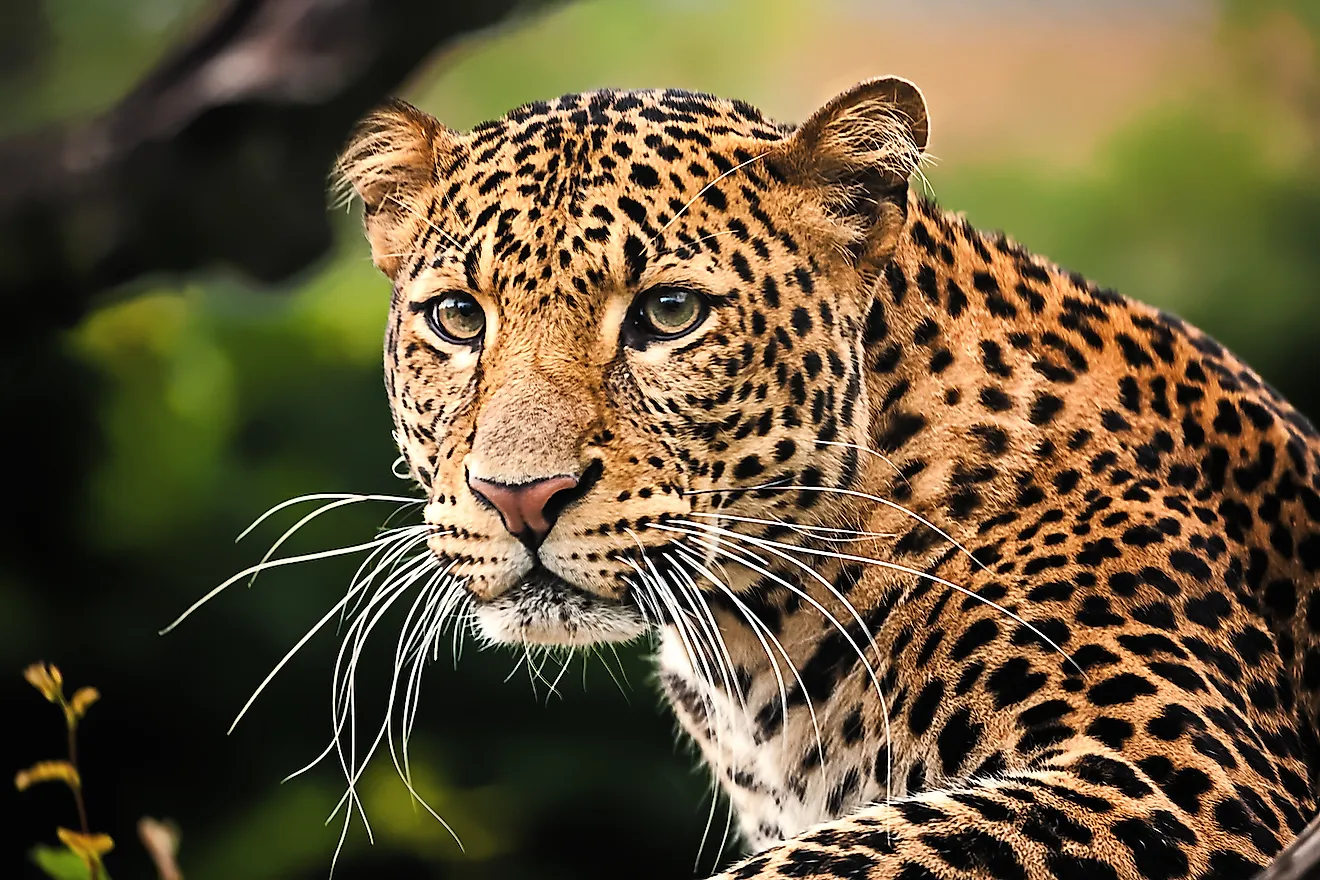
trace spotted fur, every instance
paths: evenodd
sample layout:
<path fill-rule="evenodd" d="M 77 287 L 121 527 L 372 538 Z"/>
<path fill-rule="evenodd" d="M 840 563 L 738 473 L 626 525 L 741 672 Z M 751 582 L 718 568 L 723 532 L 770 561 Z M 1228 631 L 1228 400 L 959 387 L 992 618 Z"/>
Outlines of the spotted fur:
<path fill-rule="evenodd" d="M 530 104 L 463 134 L 400 102 L 364 122 L 342 160 L 344 179 L 362 199 L 375 262 L 395 285 L 384 360 L 400 450 L 426 496 L 431 549 L 467 584 L 486 635 L 497 641 L 580 644 L 660 631 L 659 676 L 679 718 L 731 799 L 753 855 L 724 878 L 1243 878 L 1268 861 L 1314 813 L 1320 645 L 1320 440 L 1311 425 L 1230 352 L 1178 319 L 1099 288 L 999 235 L 985 234 L 909 190 L 927 139 L 926 105 L 913 85 L 886 78 L 855 86 L 796 128 L 776 124 L 748 105 L 680 91 L 596 92 Z M 469 479 L 512 485 L 568 473 L 579 480 L 542 545 L 510 535 Z M 694 332 L 672 341 L 639 337 L 630 317 L 637 296 L 660 285 L 700 291 L 710 311 Z M 453 290 L 474 296 L 487 318 L 477 345 L 454 346 L 427 325 L 427 303 Z"/>

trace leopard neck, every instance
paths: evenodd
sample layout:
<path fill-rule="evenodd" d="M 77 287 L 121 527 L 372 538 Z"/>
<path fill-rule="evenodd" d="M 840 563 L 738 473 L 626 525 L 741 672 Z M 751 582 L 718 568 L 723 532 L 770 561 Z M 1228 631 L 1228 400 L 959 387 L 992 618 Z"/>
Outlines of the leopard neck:
<path fill-rule="evenodd" d="M 1066 300 L 1097 295 L 1094 286 L 1037 257 L 1007 237 L 982 233 L 961 217 L 915 195 L 910 198 L 908 223 L 894 254 L 878 280 L 864 331 L 867 390 L 870 409 L 869 444 L 877 456 L 858 480 L 880 489 L 879 494 L 956 536 L 1015 504 L 1020 493 L 1038 479 L 1074 434 L 1063 405 L 1068 388 L 1086 385 L 1085 356 L 1072 344 L 1040 330 L 1042 314 L 1058 311 Z M 940 534 L 891 509 L 868 518 L 872 526 L 894 528 L 905 536 L 893 548 L 902 556 L 943 543 Z"/>

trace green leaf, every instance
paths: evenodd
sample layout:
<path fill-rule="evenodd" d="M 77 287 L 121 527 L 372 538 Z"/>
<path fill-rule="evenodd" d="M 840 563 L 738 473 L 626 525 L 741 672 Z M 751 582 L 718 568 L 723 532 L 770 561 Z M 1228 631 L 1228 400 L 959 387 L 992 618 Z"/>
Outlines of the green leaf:
<path fill-rule="evenodd" d="M 90 873 L 88 868 L 80 857 L 65 847 L 40 844 L 31 849 L 29 853 L 31 859 L 51 880 L 89 880 Z M 109 876 L 103 866 L 99 873 L 100 880 L 109 880 Z"/>

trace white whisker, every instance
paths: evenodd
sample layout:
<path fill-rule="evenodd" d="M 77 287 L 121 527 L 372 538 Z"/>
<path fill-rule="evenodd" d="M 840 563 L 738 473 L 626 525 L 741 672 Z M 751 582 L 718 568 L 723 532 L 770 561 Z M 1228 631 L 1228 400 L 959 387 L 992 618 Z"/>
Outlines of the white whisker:
<path fill-rule="evenodd" d="M 748 536 L 726 530 L 720 530 L 767 550 L 773 545 L 787 550 L 873 566 L 908 574 L 957 591 L 991 608 L 1028 629 L 1070 663 L 1085 677 L 1085 672 L 1065 650 L 1036 626 L 1018 614 L 968 588 L 933 574 L 900 564 L 852 554 L 784 544 L 766 539 Z M 702 523 L 673 521 L 706 529 L 716 528 Z M 653 528 L 667 529 L 663 524 L 652 524 Z M 679 529 L 668 529 L 674 531 L 683 531 Z"/>
<path fill-rule="evenodd" d="M 885 498 L 856 490 L 825 486 L 812 486 L 796 484 L 783 485 L 784 480 L 776 480 L 760 485 L 727 489 L 687 490 L 683 495 L 695 495 L 720 493 L 729 494 L 763 490 L 782 491 L 804 491 L 839 495 L 867 500 L 895 510 L 913 519 L 934 532 L 952 545 L 980 569 L 989 572 L 989 568 L 968 549 L 946 532 L 926 518 L 904 506 Z"/>
<path fill-rule="evenodd" d="M 350 493 L 312 493 L 291 498 L 272 507 L 258 517 L 238 535 L 234 542 L 239 542 L 274 514 L 291 506 L 299 503 L 322 500 L 359 502 L 366 501 L 377 501 L 407 504 L 424 503 L 424 499 L 402 496 Z"/>
<path fill-rule="evenodd" d="M 850 543 L 870 539 L 885 539 L 897 537 L 896 533 L 883 533 L 867 531 L 790 523 L 784 521 L 741 516 L 724 513 L 714 513 L 693 511 L 688 515 L 712 518 L 717 521 L 722 520 L 752 524 L 783 527 L 821 541 L 832 543 Z"/>
<path fill-rule="evenodd" d="M 772 150 L 766 150 L 754 156 L 735 165 L 726 171 L 718 175 L 698 191 L 696 195 L 681 207 L 669 221 L 665 223 L 652 239 L 650 243 L 654 244 L 664 232 L 686 213 L 706 192 L 726 178 L 743 168 L 758 161 L 769 154 Z"/>
<path fill-rule="evenodd" d="M 782 643 L 774 633 L 738 596 L 736 592 L 696 559 L 691 550 L 677 541 L 670 541 L 679 551 L 686 551 L 687 561 L 693 570 L 701 574 L 729 599 L 748 623 L 766 655 L 777 685 L 781 702 L 783 722 L 781 730 L 781 745 L 786 745 L 789 714 L 787 686 L 774 655 L 770 648 L 771 642 L 783 658 L 804 698 L 814 733 L 818 757 L 824 762 L 823 742 L 816 712 L 810 693 L 801 677 L 796 665 Z M 701 546 L 703 539 L 695 538 L 696 543 Z"/>
<path fill-rule="evenodd" d="M 886 742 L 892 742 L 887 699 L 877 674 L 861 647 L 857 645 L 845 626 L 831 613 L 805 590 L 774 574 L 765 566 L 759 566 L 745 562 L 750 568 L 780 584 L 801 597 L 833 624 L 856 654 L 869 676 L 880 702 Z M 836 588 L 811 568 L 777 549 L 774 542 L 751 539 L 738 533 L 701 523 L 678 521 L 678 523 L 716 532 L 736 540 L 749 541 L 796 566 L 822 584 L 831 595 L 844 606 L 865 636 L 878 659 L 882 654 L 869 627 L 849 600 Z M 720 552 L 731 556 L 723 547 Z M 792 550 L 791 545 L 778 545 Z M 886 801 L 889 796 L 887 787 Z"/>
<path fill-rule="evenodd" d="M 911 485 L 907 477 L 895 462 L 887 456 L 871 448 L 857 444 L 844 441 L 829 441 L 817 439 L 813 441 L 819 445 L 846 448 L 873 456 L 887 464 L 903 480 L 904 484 L 910 487 Z"/>
<path fill-rule="evenodd" d="M 249 567 L 232 576 L 211 590 L 191 605 L 171 623 L 158 633 L 164 635 L 172 631 L 197 610 L 234 583 L 251 574 L 268 569 L 351 554 L 379 547 L 382 542 L 379 538 L 372 541 L 347 547 L 272 560 Z"/>

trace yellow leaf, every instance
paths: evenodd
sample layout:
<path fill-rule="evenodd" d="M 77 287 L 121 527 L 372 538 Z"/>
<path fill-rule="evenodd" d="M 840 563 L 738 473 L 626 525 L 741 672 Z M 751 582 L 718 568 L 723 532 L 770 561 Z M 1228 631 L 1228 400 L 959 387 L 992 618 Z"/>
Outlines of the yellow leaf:
<path fill-rule="evenodd" d="M 111 851 L 114 846 L 112 838 L 105 834 L 85 834 L 61 827 L 57 829 L 58 838 L 73 852 L 83 859 L 86 864 L 99 864 L 102 856 Z"/>
<path fill-rule="evenodd" d="M 71 787 L 77 789 L 80 785 L 80 778 L 77 770 L 68 761 L 44 761 L 16 774 L 15 785 L 18 791 L 23 791 L 35 784 L 50 781 L 63 781 Z"/>
<path fill-rule="evenodd" d="M 57 667 L 52 664 L 38 662 L 27 667 L 24 672 L 24 678 L 50 702 L 63 702 L 62 675 Z"/>
<path fill-rule="evenodd" d="M 75 718 L 81 719 L 91 705 L 100 699 L 99 691 L 92 687 L 83 687 L 75 692 L 70 702 L 70 710 Z"/>

